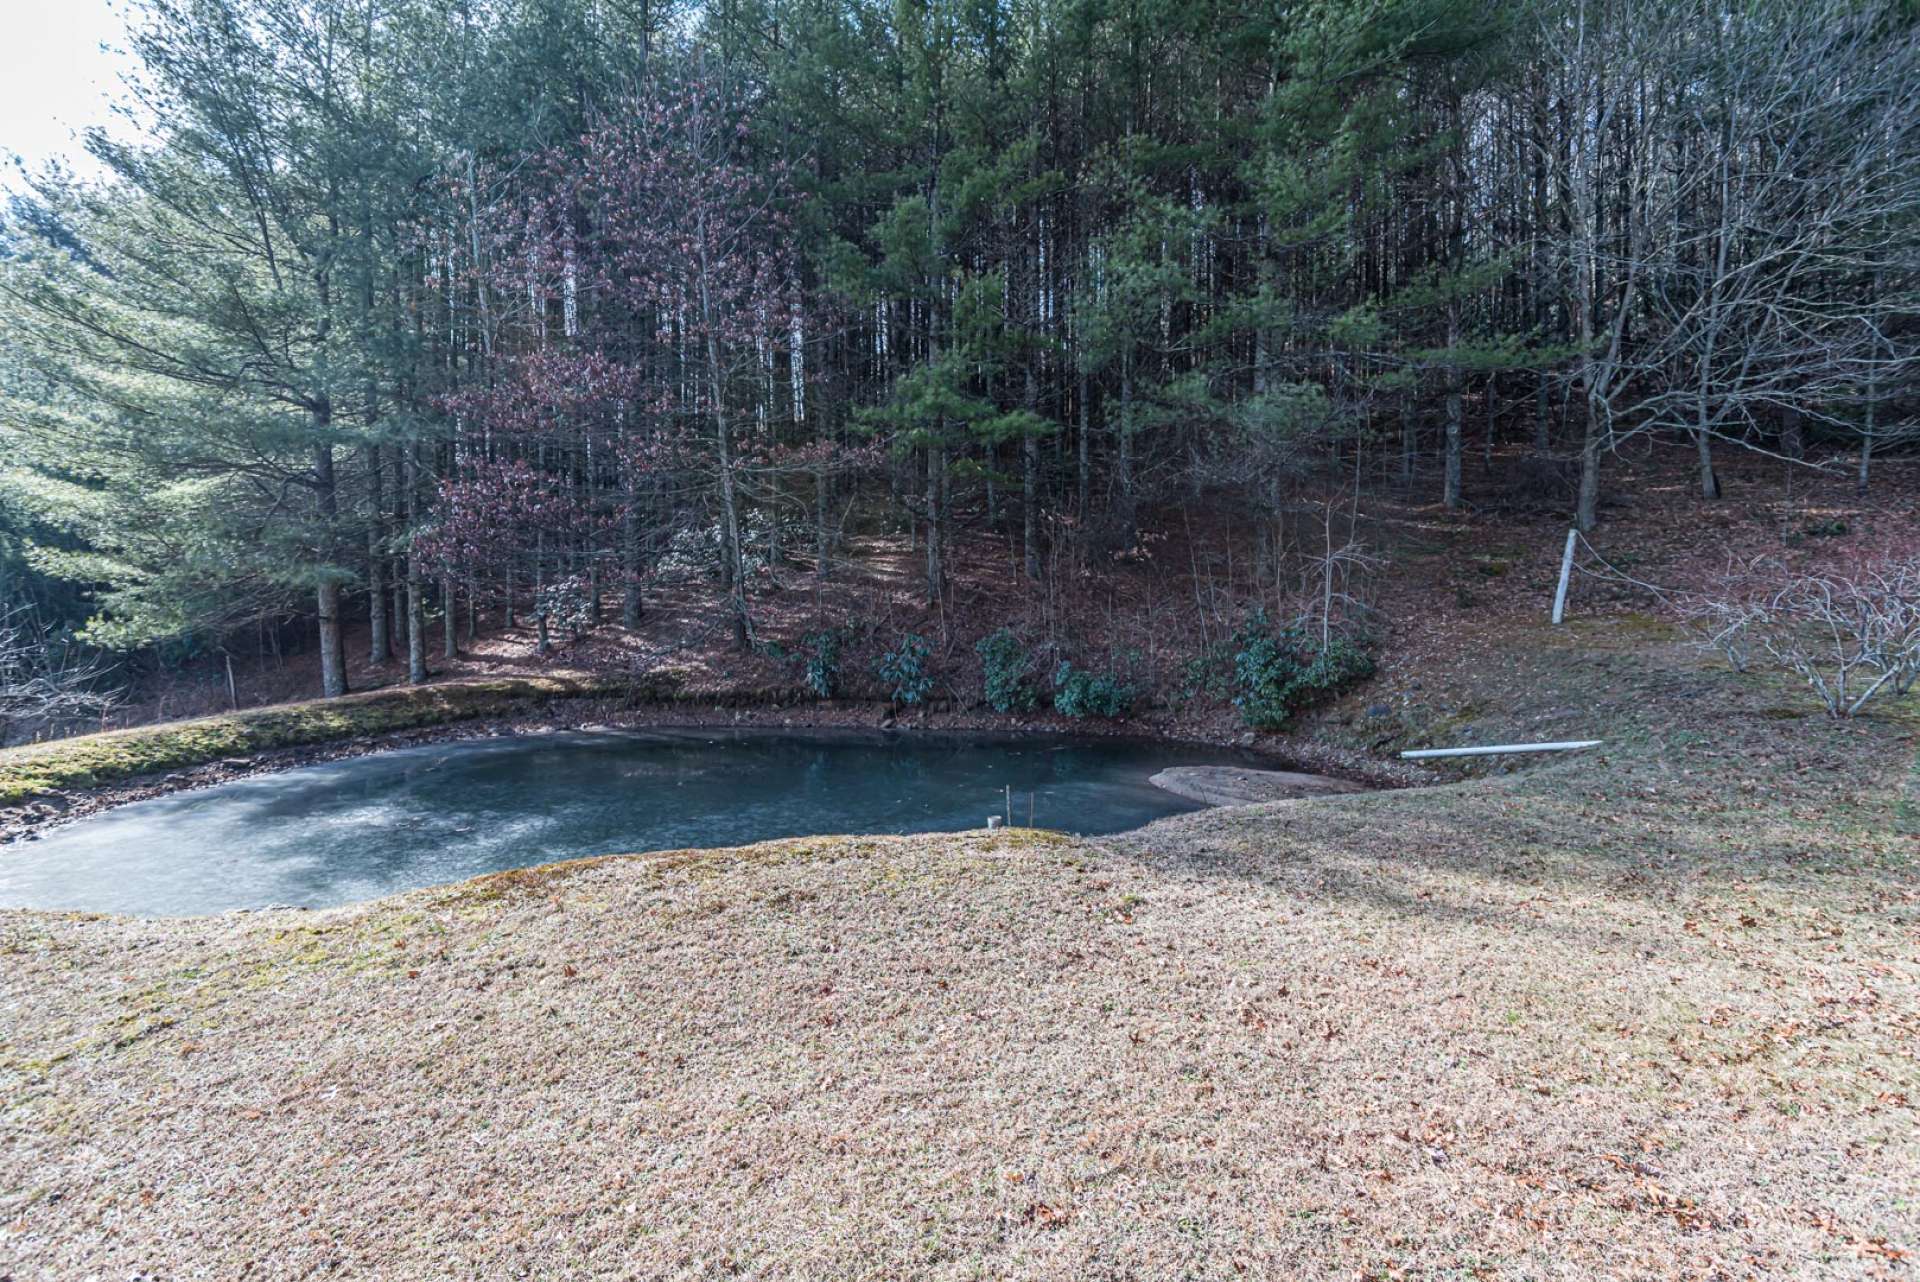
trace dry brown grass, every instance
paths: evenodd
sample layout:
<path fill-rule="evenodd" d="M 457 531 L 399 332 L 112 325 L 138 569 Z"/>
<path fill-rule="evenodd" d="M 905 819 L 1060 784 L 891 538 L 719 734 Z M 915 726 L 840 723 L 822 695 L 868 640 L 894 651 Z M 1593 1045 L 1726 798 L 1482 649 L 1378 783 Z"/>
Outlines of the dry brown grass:
<path fill-rule="evenodd" d="M 1606 753 L 1515 778 L 1184 816 L 1103 845 L 1033 834 L 799 840 L 735 851 L 590 861 L 343 910 L 159 923 L 7 913 L 0 995 L 0 1276 L 1387 1278 L 1895 1277 L 1919 1245 L 1920 914 L 1913 815 L 1899 810 L 1912 733 L 1894 720 L 1843 726 L 1766 715 L 1778 694 L 1699 671 L 1691 710 L 1624 723 Z M 1590 669 L 1539 647 L 1505 671 L 1595 715 L 1625 715 L 1665 678 L 1600 654 Z"/>

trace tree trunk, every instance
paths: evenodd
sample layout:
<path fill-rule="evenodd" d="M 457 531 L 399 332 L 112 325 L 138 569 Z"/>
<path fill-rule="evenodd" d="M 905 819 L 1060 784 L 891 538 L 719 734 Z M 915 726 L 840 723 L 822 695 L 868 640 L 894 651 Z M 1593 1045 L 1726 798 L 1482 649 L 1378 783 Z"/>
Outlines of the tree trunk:
<path fill-rule="evenodd" d="M 369 661 L 376 666 L 386 665 L 391 656 L 385 573 L 385 550 L 384 491 L 381 450 L 377 444 L 368 446 L 369 490 L 368 556 Z"/>
<path fill-rule="evenodd" d="M 458 658 L 457 633 L 457 596 L 452 575 L 443 574 L 440 583 L 440 591 L 443 616 L 443 658 L 449 661 Z"/>
<path fill-rule="evenodd" d="M 1877 369 L 1870 373 L 1867 388 L 1867 402 L 1865 408 L 1855 487 L 1857 497 L 1864 498 L 1868 496 L 1871 457 L 1873 452 L 1876 421 Z"/>
<path fill-rule="evenodd" d="M 1124 542 L 1131 548 L 1135 538 L 1134 480 L 1133 471 L 1132 392 L 1133 356 L 1130 349 L 1122 358 L 1120 402 L 1116 459 L 1120 492 L 1119 515 Z"/>
<path fill-rule="evenodd" d="M 1585 399 L 1585 419 L 1582 442 L 1581 467 L 1575 518 L 1576 527 L 1585 533 L 1596 525 L 1600 483 L 1601 453 L 1611 440 L 1611 394 L 1619 367 L 1618 362 L 1628 309 L 1623 303 L 1616 308 L 1604 357 L 1593 355 L 1596 345 L 1596 334 L 1586 319 L 1582 321 L 1583 348 L 1588 354 L 1583 358 L 1581 382 Z M 1584 316 L 1591 316 L 1590 304 L 1582 302 Z"/>
<path fill-rule="evenodd" d="M 930 607 L 938 607 L 944 598 L 944 570 L 941 533 L 943 513 L 941 509 L 943 457 L 941 447 L 930 442 L 927 448 L 925 501 L 927 530 L 926 547 L 927 603 Z"/>
<path fill-rule="evenodd" d="M 815 469 L 815 528 L 816 582 L 825 581 L 830 575 L 831 535 L 829 524 L 829 479 L 827 469 L 823 466 Z"/>
<path fill-rule="evenodd" d="M 397 654 L 404 651 L 406 642 L 405 571 L 403 561 L 393 560 L 386 566 L 390 592 L 391 654 Z M 403 513 L 395 513 L 403 518 Z"/>
<path fill-rule="evenodd" d="M 928 607 L 939 608 L 944 602 L 945 570 L 942 556 L 944 516 L 942 504 L 944 493 L 944 462 L 945 416 L 937 416 L 933 435 L 926 448 L 925 494 L 926 544 L 926 589 Z M 928 339 L 928 362 L 936 365 L 940 359 L 940 334 L 931 328 Z"/>
<path fill-rule="evenodd" d="M 1712 370 L 1717 329 L 1710 324 L 1705 347 L 1699 358 L 1699 375 L 1695 392 L 1695 425 L 1693 433 L 1696 446 L 1699 486 L 1703 498 L 1716 501 L 1722 492 L 1713 464 L 1709 405 L 1714 393 Z M 1720 275 L 1724 274 L 1728 236 L 1723 228 L 1720 238 L 1720 268 L 1709 288 L 1708 301 L 1708 314 L 1711 319 L 1719 311 L 1715 301 Z"/>
<path fill-rule="evenodd" d="M 1443 499 L 1446 509 L 1456 510 L 1462 506 L 1462 461 L 1463 409 L 1460 370 L 1450 365 L 1446 371 L 1445 416 L 1445 457 Z"/>
<path fill-rule="evenodd" d="M 348 692 L 340 615 L 341 587 L 332 565 L 334 526 L 338 514 L 333 447 L 329 443 L 315 445 L 315 483 L 324 525 L 322 544 L 323 573 L 327 576 L 317 589 L 317 609 L 323 697 L 338 697 Z M 323 433 L 328 428 L 330 417 L 325 408 L 315 411 L 316 428 Z"/>
<path fill-rule="evenodd" d="M 340 621 L 341 591 L 338 582 L 329 580 L 317 589 L 317 607 L 323 696 L 329 698 L 339 697 L 347 692 Z"/>
<path fill-rule="evenodd" d="M 424 619 L 424 590 L 421 567 L 417 553 L 409 543 L 405 560 L 406 622 L 409 682 L 415 685 L 426 683 L 428 676 Z M 404 485 L 410 528 L 419 517 L 419 468 L 416 446 L 408 445 L 406 453 Z"/>
<path fill-rule="evenodd" d="M 982 474 L 985 486 L 986 508 L 986 527 L 991 530 L 998 525 L 1000 510 L 997 480 L 1000 464 L 997 442 L 988 442 L 985 447 L 986 456 Z"/>
<path fill-rule="evenodd" d="M 705 237 L 704 215 L 698 223 L 699 295 L 708 369 L 709 392 L 716 439 L 722 497 L 723 575 L 729 595 L 735 649 L 744 653 L 751 647 L 736 485 L 729 428 L 726 413 L 709 277 L 709 252 Z"/>
<path fill-rule="evenodd" d="M 635 518 L 630 508 L 622 517 L 622 559 L 623 577 L 621 607 L 621 626 L 628 631 L 636 630 L 640 626 L 643 610 L 640 580 L 639 542 Z"/>
<path fill-rule="evenodd" d="M 544 656 L 549 652 L 550 634 L 547 624 L 547 602 L 545 591 L 545 531 L 540 529 L 535 535 L 533 590 L 533 613 L 537 627 L 537 655 Z M 544 448 L 541 453 L 544 462 Z"/>
<path fill-rule="evenodd" d="M 1534 446 L 1536 451 L 1543 454 L 1548 452 L 1551 448 L 1549 408 L 1549 376 L 1543 369 L 1538 375 L 1535 394 L 1535 433 Z"/>
<path fill-rule="evenodd" d="M 1583 437 L 1575 525 L 1582 532 L 1592 531 L 1597 522 L 1597 508 L 1600 486 L 1600 464 L 1604 433 L 1603 416 L 1589 399 Z"/>
<path fill-rule="evenodd" d="M 1793 409 L 1789 409 L 1784 412 L 1784 419 L 1780 436 L 1782 453 L 1789 459 L 1797 462 L 1803 459 L 1805 454 L 1805 440 L 1800 411 Z"/>
<path fill-rule="evenodd" d="M 1698 478 L 1702 497 L 1709 500 L 1718 500 L 1721 496 L 1721 487 L 1713 463 L 1711 444 L 1711 435 L 1705 424 L 1697 424 L 1693 434 L 1695 438 L 1698 466 Z"/>
<path fill-rule="evenodd" d="M 1446 338 L 1450 360 L 1445 372 L 1445 447 L 1443 501 L 1447 510 L 1458 510 L 1462 505 L 1462 461 L 1463 439 L 1462 371 L 1456 360 L 1462 336 L 1462 326 L 1459 277 L 1464 263 L 1465 219 L 1463 193 L 1465 137 L 1461 125 L 1462 103 L 1457 96 L 1448 103 L 1454 141 L 1448 158 L 1447 201 L 1450 212 L 1447 243 L 1448 299 L 1446 313 Z"/>
<path fill-rule="evenodd" d="M 1417 433 L 1415 409 L 1416 388 L 1410 389 L 1401 399 L 1399 412 L 1400 426 L 1400 453 L 1399 470 L 1401 483 L 1410 486 L 1415 477 L 1417 450 Z"/>
<path fill-rule="evenodd" d="M 1865 406 L 1855 487 L 1857 497 L 1864 498 L 1868 496 L 1871 458 L 1873 453 L 1876 433 L 1879 372 L 1879 343 L 1875 340 L 1869 351 Z M 1873 297 L 1878 298 L 1883 278 L 1877 271 L 1873 280 Z"/>
<path fill-rule="evenodd" d="M 1078 518 L 1084 523 L 1088 515 L 1090 499 L 1090 457 L 1091 453 L 1090 430 L 1090 380 L 1084 371 L 1079 374 L 1076 399 L 1078 419 L 1077 460 Z"/>
<path fill-rule="evenodd" d="M 750 633 L 747 614 L 744 562 L 738 511 L 738 500 L 724 411 L 717 409 L 715 415 L 720 457 L 723 531 L 723 577 L 729 596 L 734 648 L 742 653 L 750 649 Z"/>
<path fill-rule="evenodd" d="M 622 463 L 623 499 L 621 521 L 621 574 L 622 578 L 621 627 L 629 632 L 640 627 L 643 610 L 640 576 L 640 544 L 638 520 L 636 510 L 638 495 L 630 466 Z"/>
<path fill-rule="evenodd" d="M 1490 376 L 1486 388 L 1486 432 L 1483 444 L 1483 472 L 1490 477 L 1493 467 L 1493 457 L 1498 425 L 1497 418 L 1497 376 Z"/>
<path fill-rule="evenodd" d="M 1040 578 L 1040 561 L 1037 524 L 1037 476 L 1039 461 L 1039 443 L 1036 435 L 1030 429 L 1023 434 L 1021 445 L 1022 459 L 1023 547 L 1025 572 L 1029 580 L 1037 582 Z M 1026 409 L 1033 412 L 1038 400 L 1036 380 L 1030 365 L 1026 373 Z"/>

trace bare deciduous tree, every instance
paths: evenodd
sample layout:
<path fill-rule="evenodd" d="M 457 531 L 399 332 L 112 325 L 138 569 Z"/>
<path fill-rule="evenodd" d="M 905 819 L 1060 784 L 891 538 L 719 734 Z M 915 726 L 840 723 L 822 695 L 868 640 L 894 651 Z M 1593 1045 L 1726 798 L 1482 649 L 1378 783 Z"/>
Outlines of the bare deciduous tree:
<path fill-rule="evenodd" d="M 1911 425 L 1887 416 L 1920 374 L 1920 346 L 1911 330 L 1912 284 L 1920 256 L 1920 31 L 1889 21 L 1882 7 L 1836 0 L 1732 6 L 1627 0 L 1567 0 L 1541 10 L 1538 42 L 1555 67 L 1559 121 L 1535 141 L 1556 193 L 1557 227 L 1543 229 L 1544 257 L 1563 273 L 1569 336 L 1578 354 L 1568 375 L 1585 410 L 1576 523 L 1584 530 L 1596 521 L 1601 456 L 1633 434 L 1670 431 L 1691 437 L 1698 453 L 1700 490 L 1710 499 L 1720 492 L 1711 449 L 1719 440 L 1797 457 L 1804 423 L 1861 438 L 1861 485 L 1873 450 L 1910 435 Z"/>
<path fill-rule="evenodd" d="M 1687 602 L 1686 613 L 1701 642 L 1719 651 L 1739 672 L 1761 663 L 1800 677 L 1815 694 L 1831 717 L 1855 716 L 1876 696 L 1902 697 L 1920 683 L 1920 560 L 1880 562 L 1848 572 L 1795 572 L 1772 560 L 1762 560 L 1729 577 L 1729 592 Z"/>
<path fill-rule="evenodd" d="M 1675 193 L 1668 218 L 1648 242 L 1651 259 L 1637 275 L 1647 318 L 1645 341 L 1627 352 L 1626 378 L 1640 391 L 1620 412 L 1637 430 L 1670 429 L 1692 435 L 1697 450 L 1701 493 L 1719 497 L 1711 446 L 1716 439 L 1756 448 L 1784 423 L 1819 422 L 1841 432 L 1866 430 L 1868 458 L 1874 435 L 1897 431 L 1875 416 L 1914 374 L 1920 353 L 1900 327 L 1908 302 L 1888 287 L 1914 259 L 1913 209 L 1920 206 L 1920 38 L 1886 28 L 1871 11 L 1846 3 L 1734 7 L 1718 22 L 1687 24 L 1662 63 L 1661 93 L 1673 102 L 1665 161 Z"/>
<path fill-rule="evenodd" d="M 107 672 L 95 658 L 77 656 L 71 647 L 57 643 L 21 609 L 0 615 L 0 746 L 15 743 L 31 735 L 62 732 L 83 721 L 97 721 L 115 704 L 118 694 L 102 686 Z"/>

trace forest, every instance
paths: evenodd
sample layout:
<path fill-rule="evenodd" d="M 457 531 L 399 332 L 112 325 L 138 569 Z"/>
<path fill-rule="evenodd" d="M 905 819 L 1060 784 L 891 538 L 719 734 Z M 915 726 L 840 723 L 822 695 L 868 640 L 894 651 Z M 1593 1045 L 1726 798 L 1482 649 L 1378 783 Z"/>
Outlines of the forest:
<path fill-rule="evenodd" d="M 765 585 L 789 570 L 831 584 L 865 534 L 893 539 L 930 633 L 950 629 L 960 549 L 989 546 L 1009 595 L 1064 592 L 1095 568 L 1152 562 L 1165 529 L 1202 515 L 1231 532 L 1246 585 L 1321 575 L 1320 650 L 1354 621 L 1331 607 L 1368 555 L 1332 530 L 1339 507 L 1388 490 L 1461 511 L 1477 485 L 1519 486 L 1584 532 L 1605 523 L 1611 461 L 1639 443 L 1685 450 L 1699 509 L 1718 502 L 1729 456 L 1847 477 L 1864 496 L 1920 433 L 1920 12 L 1896 0 L 1321 0 L 1293 5 L 1208 0 L 155 0 L 131 10 L 133 143 L 93 138 L 107 181 L 39 171 L 0 220 L 0 603 L 13 682 L 83 696 L 61 673 L 111 655 L 177 656 L 298 646 L 319 658 L 311 693 L 345 693 L 350 645 L 417 682 L 489 629 L 532 627 L 541 653 L 604 623 L 636 629 L 678 584 L 705 594 L 677 643 L 762 647 Z"/>

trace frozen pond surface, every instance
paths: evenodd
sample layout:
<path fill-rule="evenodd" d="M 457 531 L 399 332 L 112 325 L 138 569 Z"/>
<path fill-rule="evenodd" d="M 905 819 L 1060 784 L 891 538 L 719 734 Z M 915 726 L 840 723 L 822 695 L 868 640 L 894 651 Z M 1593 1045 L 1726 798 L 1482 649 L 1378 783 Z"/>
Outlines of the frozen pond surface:
<path fill-rule="evenodd" d="M 1013 786 L 1016 822 L 1025 825 L 1030 792 L 1037 826 L 1090 835 L 1121 831 L 1199 806 L 1149 784 L 1149 776 L 1165 767 L 1247 762 L 1231 751 L 1136 741 L 919 733 L 650 730 L 576 732 L 457 742 L 344 759 L 137 802 L 48 832 L 42 839 L 0 846 L 0 906 L 164 916 L 279 905 L 326 908 L 520 866 L 600 854 L 732 845 L 807 834 L 949 832 L 984 826 L 989 814 L 1004 812 L 1004 787 Z"/>

